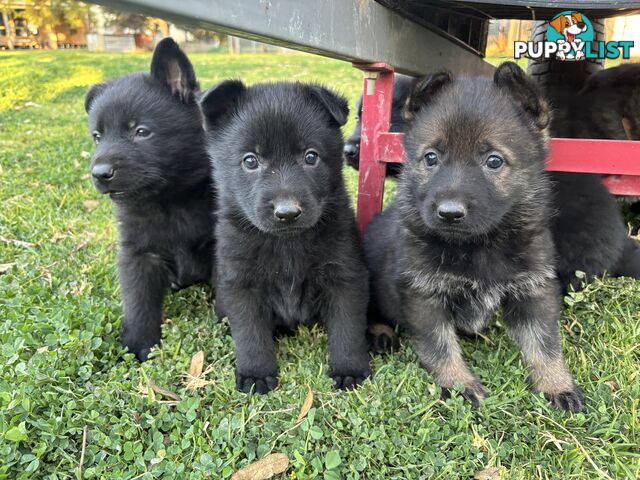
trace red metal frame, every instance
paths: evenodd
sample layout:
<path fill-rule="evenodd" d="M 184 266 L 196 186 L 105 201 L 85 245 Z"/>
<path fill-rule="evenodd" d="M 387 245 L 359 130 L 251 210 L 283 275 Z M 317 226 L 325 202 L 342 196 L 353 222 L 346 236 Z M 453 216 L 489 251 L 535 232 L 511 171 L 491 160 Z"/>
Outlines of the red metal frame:
<path fill-rule="evenodd" d="M 389 124 L 393 94 L 393 66 L 381 63 L 352 64 L 365 72 L 361 120 L 362 124 L 360 151 L 360 164 L 357 215 L 359 231 L 363 234 L 369 222 L 382 208 L 386 167 L 387 162 L 402 163 L 404 159 L 403 133 L 389 133 Z M 612 194 L 640 196 L 640 142 L 631 141 L 553 138 L 546 168 L 551 171 L 559 171 L 603 174 L 603 181 Z"/>

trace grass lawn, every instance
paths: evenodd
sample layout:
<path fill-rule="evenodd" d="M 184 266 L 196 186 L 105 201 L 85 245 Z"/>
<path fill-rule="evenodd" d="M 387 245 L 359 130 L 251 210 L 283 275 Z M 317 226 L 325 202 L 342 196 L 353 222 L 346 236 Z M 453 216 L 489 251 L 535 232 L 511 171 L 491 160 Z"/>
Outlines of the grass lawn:
<path fill-rule="evenodd" d="M 487 337 L 463 341 L 463 351 L 489 391 L 489 399 L 476 411 L 458 396 L 441 402 L 439 389 L 419 366 L 406 338 L 398 355 L 373 358 L 374 379 L 352 393 L 333 391 L 327 373 L 326 336 L 323 330 L 302 328 L 298 335 L 280 340 L 277 347 L 281 372 L 280 387 L 268 396 L 250 397 L 235 391 L 233 346 L 227 323 L 213 318 L 209 289 L 195 287 L 167 296 L 163 344 L 146 364 L 139 364 L 118 345 L 122 314 L 115 265 L 117 231 L 109 199 L 96 194 L 87 175 L 92 145 L 87 130 L 83 101 L 85 89 L 95 82 L 148 68 L 149 54 L 93 54 L 72 51 L 0 53 L 0 469 L 0 478 L 80 478 L 79 462 L 85 444 L 83 478 L 229 478 L 234 471 L 272 452 L 286 453 L 292 465 L 282 478 L 373 479 L 466 479 L 483 470 L 479 478 L 538 479 L 640 478 L 640 315 L 640 282 L 608 278 L 566 298 L 561 325 L 569 368 L 587 396 L 585 412 L 572 415 L 550 409 L 543 398 L 529 393 L 518 352 L 498 320 Z M 318 80 L 346 94 L 353 105 L 361 85 L 360 74 L 345 63 L 304 55 L 246 55 L 200 54 L 191 56 L 203 87 L 230 76 L 252 82 L 276 79 Z M 204 375 L 195 391 L 184 386 L 193 354 L 204 351 Z M 302 422 L 296 421 L 309 387 L 314 391 L 313 405 Z M 351 192 L 355 192 L 355 173 L 346 170 Z"/>

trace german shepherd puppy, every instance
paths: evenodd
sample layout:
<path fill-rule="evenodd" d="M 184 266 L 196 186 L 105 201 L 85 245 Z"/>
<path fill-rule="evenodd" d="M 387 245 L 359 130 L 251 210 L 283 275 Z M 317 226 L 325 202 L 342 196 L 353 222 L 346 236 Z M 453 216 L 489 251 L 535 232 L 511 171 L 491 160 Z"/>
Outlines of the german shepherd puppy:
<path fill-rule="evenodd" d="M 493 78 L 453 79 L 449 73 L 441 72 L 418 82 L 407 103 L 408 128 L 405 140 L 407 161 L 399 180 L 397 196 L 387 210 L 373 220 L 365 236 L 365 253 L 372 279 L 372 303 L 381 320 L 406 326 L 421 362 L 434 376 L 437 383 L 447 390 L 459 383 L 465 386 L 463 395 L 476 406 L 486 395 L 481 382 L 465 364 L 455 330 L 474 335 L 486 328 L 498 308 L 502 307 L 505 325 L 521 349 L 523 357 L 531 370 L 530 380 L 534 390 L 542 392 L 555 407 L 573 411 L 582 410 L 583 397 L 565 366 L 558 328 L 560 309 L 560 290 L 554 270 L 554 248 L 549 226 L 551 187 L 544 171 L 547 143 L 546 129 L 550 120 L 548 107 L 537 88 L 515 63 L 506 62 L 497 69 Z"/>
<path fill-rule="evenodd" d="M 588 77 L 582 88 L 577 94 L 570 89 L 559 86 L 550 89 L 549 93 L 555 107 L 553 128 L 561 137 L 576 138 L 592 138 L 626 140 L 640 140 L 640 64 L 625 64 L 617 67 L 605 69 Z"/>
<path fill-rule="evenodd" d="M 556 268 L 562 284 L 566 290 L 570 285 L 577 290 L 583 281 L 574 275 L 577 270 L 584 272 L 587 280 L 607 273 L 613 276 L 625 276 L 640 279 L 640 246 L 636 240 L 629 238 L 619 204 L 602 183 L 601 175 L 593 174 L 550 172 L 554 193 L 554 204 L 558 213 L 553 217 L 551 227 L 558 254 Z M 561 84 L 553 84 L 545 86 L 545 93 L 553 108 L 552 120 L 549 131 L 554 137 L 571 138 L 595 138 L 625 140 L 640 140 L 640 65 L 629 64 L 605 70 L 591 75 L 577 94 L 572 87 Z"/>
<path fill-rule="evenodd" d="M 160 342 L 163 296 L 168 287 L 176 290 L 198 282 L 211 282 L 214 249 L 213 222 L 214 195 L 200 114 L 197 102 L 198 86 L 192 65 L 173 40 L 167 37 L 156 46 L 151 65 L 151 74 L 134 74 L 93 86 L 86 95 L 85 108 L 89 116 L 89 125 L 96 147 L 91 164 L 91 172 L 96 190 L 110 196 L 115 206 L 119 229 L 120 243 L 118 262 L 124 317 L 121 342 L 142 361 L 146 360 L 151 347 Z"/>
<path fill-rule="evenodd" d="M 600 175 L 557 172 L 549 172 L 553 196 L 553 215 L 550 226 L 557 253 L 555 267 L 564 292 L 571 288 L 578 290 L 584 282 L 605 274 L 640 278 L 640 247 L 636 241 L 628 237 L 619 205 L 603 184 Z M 636 139 L 636 132 L 640 127 L 640 66 L 630 64 L 606 70 L 592 76 L 578 96 L 568 88 L 554 89 L 549 92 L 554 110 L 550 131 L 553 137 L 625 139 L 624 124 L 629 128 L 630 139 Z M 402 132 L 407 127 L 402 112 L 416 78 L 396 75 L 391 120 L 391 131 Z M 372 350 L 383 352 L 397 344 L 393 331 L 378 324 L 369 334 Z M 359 161 L 360 119 L 358 115 L 356 126 L 345 146 L 345 156 L 349 164 L 350 154 L 356 169 Z M 576 271 L 584 272 L 587 278 L 583 279 L 576 276 Z M 628 99 L 629 105 L 623 102 L 622 97 Z M 395 168 L 402 164 L 387 164 Z M 639 107 L 634 111 L 635 100 Z M 361 109 L 361 99 L 357 108 Z"/>
<path fill-rule="evenodd" d="M 370 374 L 365 334 L 368 297 L 368 276 L 360 247 L 353 214 L 341 175 L 343 142 L 340 129 L 348 117 L 348 107 L 345 99 L 320 86 L 297 83 L 270 83 L 247 87 L 239 81 L 226 81 L 205 93 L 201 105 L 208 136 L 208 143 L 218 195 L 218 222 L 216 226 L 217 313 L 228 316 L 236 348 L 237 388 L 244 392 L 265 393 L 277 387 L 278 371 L 273 335 L 278 327 L 292 328 L 299 324 L 324 323 L 328 328 L 330 372 L 338 388 L 353 388 Z"/>
<path fill-rule="evenodd" d="M 403 132 L 406 123 L 402 117 L 404 109 L 405 103 L 413 87 L 418 79 L 414 77 L 398 74 L 394 75 L 394 85 L 389 132 Z M 359 160 L 361 136 L 362 98 L 361 96 L 357 103 L 357 109 L 356 124 L 351 134 L 345 142 L 344 151 L 345 162 L 354 169 L 359 170 Z M 397 177 L 400 172 L 402 164 L 394 163 L 388 163 L 386 166 L 386 176 L 393 177 Z"/>

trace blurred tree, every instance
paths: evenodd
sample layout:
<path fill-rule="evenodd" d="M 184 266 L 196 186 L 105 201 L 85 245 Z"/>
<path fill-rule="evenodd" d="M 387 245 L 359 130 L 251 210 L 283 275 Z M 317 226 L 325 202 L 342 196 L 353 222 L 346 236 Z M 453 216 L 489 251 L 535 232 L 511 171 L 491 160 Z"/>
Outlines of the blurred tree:
<path fill-rule="evenodd" d="M 130 33 L 144 33 L 147 31 L 154 31 L 154 19 L 140 14 L 104 8 L 105 16 L 105 26 L 120 31 L 127 31 Z"/>
<path fill-rule="evenodd" d="M 74 0 L 26 0 L 24 3 L 24 9 L 20 14 L 31 24 L 36 25 L 41 28 L 52 28 L 58 25 L 65 23 L 74 28 L 82 27 L 90 21 L 91 17 L 90 6 L 84 3 Z"/>
<path fill-rule="evenodd" d="M 57 42 L 55 31 L 55 27 L 65 24 L 72 28 L 88 27 L 91 21 L 91 13 L 89 5 L 75 0 L 26 0 L 20 7 L 20 16 L 26 20 L 28 25 L 32 25 L 37 27 L 44 47 L 57 48 Z"/>
<path fill-rule="evenodd" d="M 2 22 L 0 25 L 0 32 L 5 38 L 6 44 L 6 48 L 13 49 L 14 47 L 12 39 L 11 30 L 11 26 L 10 17 L 13 13 L 13 9 L 10 5 L 8 0 L 0 0 L 0 15 Z"/>

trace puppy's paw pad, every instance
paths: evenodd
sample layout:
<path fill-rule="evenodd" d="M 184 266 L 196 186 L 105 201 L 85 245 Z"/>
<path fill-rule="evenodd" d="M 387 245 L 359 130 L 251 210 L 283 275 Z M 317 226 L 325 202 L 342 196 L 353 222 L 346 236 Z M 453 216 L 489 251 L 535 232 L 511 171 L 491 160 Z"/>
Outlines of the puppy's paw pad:
<path fill-rule="evenodd" d="M 460 394 L 462 397 L 471 403 L 473 407 L 479 407 L 483 401 L 487 396 L 485 389 L 479 381 L 472 384 L 466 385 L 464 389 Z M 443 387 L 441 397 L 446 400 L 451 397 L 451 389 Z"/>
<path fill-rule="evenodd" d="M 469 401 L 473 406 L 477 408 L 484 401 L 486 397 L 486 393 L 483 388 L 478 389 L 466 389 L 462 393 L 463 397 Z"/>
<path fill-rule="evenodd" d="M 367 332 L 367 339 L 370 350 L 375 353 L 382 354 L 390 353 L 399 349 L 399 342 L 394 330 L 390 326 L 383 324 L 377 324 L 370 326 Z"/>
<path fill-rule="evenodd" d="M 242 392 L 249 393 L 265 394 L 276 388 L 278 384 L 278 378 L 275 376 L 255 377 L 251 376 L 246 376 L 238 374 L 236 380 L 237 389 Z"/>
<path fill-rule="evenodd" d="M 362 373 L 343 374 L 336 374 L 332 375 L 332 379 L 333 379 L 335 383 L 334 388 L 344 390 L 352 390 L 356 389 L 359 385 L 363 383 L 366 378 L 370 375 L 369 372 L 360 372 Z"/>
<path fill-rule="evenodd" d="M 136 352 L 136 356 L 140 362 L 145 362 L 148 358 L 151 351 L 151 348 L 144 348 Z"/>
<path fill-rule="evenodd" d="M 584 397 L 581 391 L 577 386 L 572 390 L 554 394 L 545 393 L 545 398 L 550 402 L 553 407 L 567 411 L 574 412 L 578 412 L 582 410 L 584 406 Z"/>
<path fill-rule="evenodd" d="M 147 361 L 150 354 L 154 345 L 145 346 L 138 344 L 127 344 L 123 342 L 124 346 L 127 348 L 130 353 L 133 353 L 138 361 L 143 362 Z"/>

